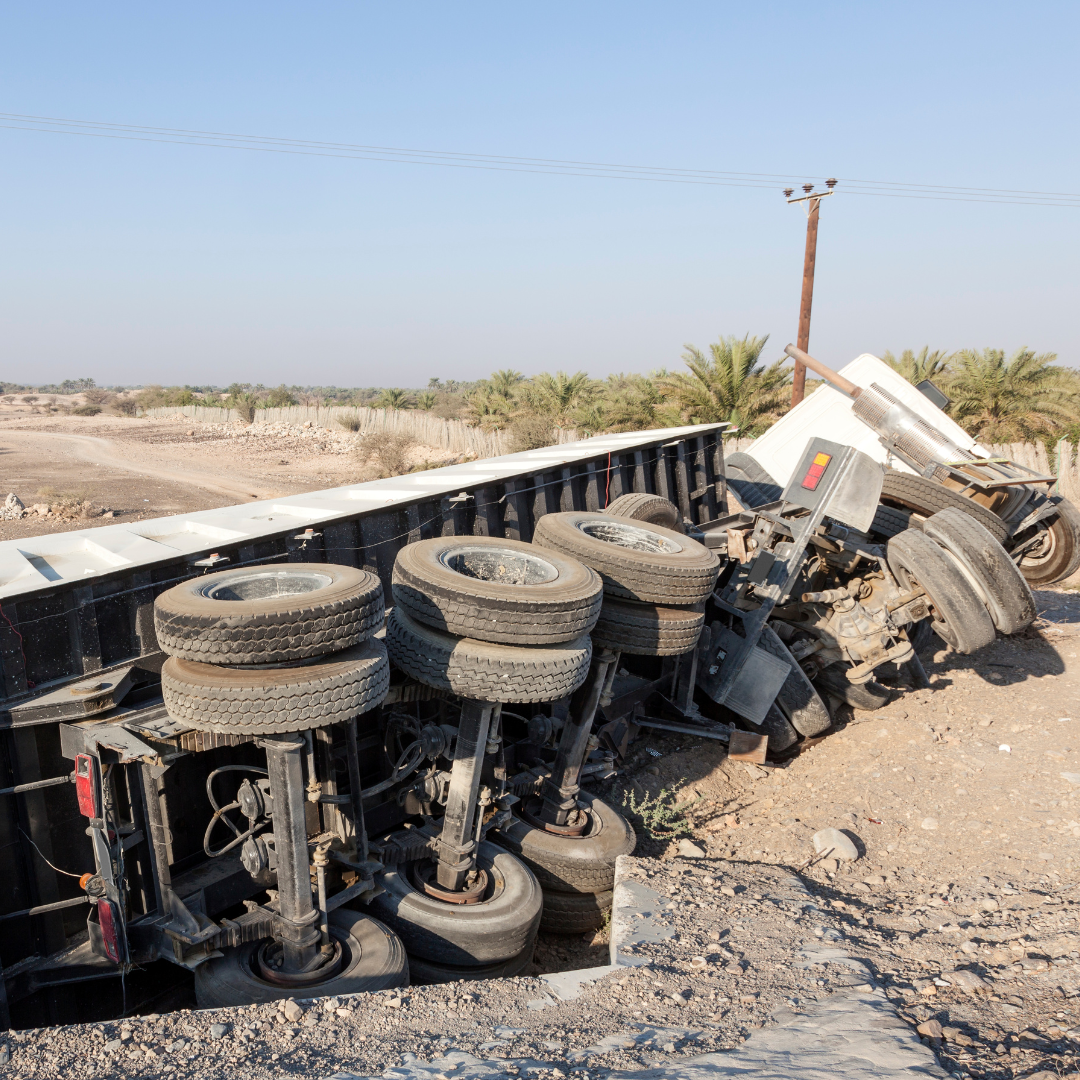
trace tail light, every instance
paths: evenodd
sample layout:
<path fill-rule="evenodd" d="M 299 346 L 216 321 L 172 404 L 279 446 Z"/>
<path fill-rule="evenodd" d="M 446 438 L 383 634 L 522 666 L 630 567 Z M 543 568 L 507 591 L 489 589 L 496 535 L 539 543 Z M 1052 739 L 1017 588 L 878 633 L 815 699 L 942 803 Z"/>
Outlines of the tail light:
<path fill-rule="evenodd" d="M 97 912 L 102 941 L 107 958 L 117 964 L 121 963 L 122 955 L 119 932 L 119 919 L 117 907 L 113 901 L 102 898 L 97 901 Z"/>
<path fill-rule="evenodd" d="M 100 816 L 93 764 L 93 758 L 89 755 L 81 754 L 76 756 L 75 763 L 75 781 L 79 810 L 82 815 L 92 819 L 100 818 Z"/>
<path fill-rule="evenodd" d="M 816 490 L 821 478 L 832 459 L 832 455 L 824 452 L 819 452 L 814 457 L 801 483 L 802 488 L 812 491 Z"/>

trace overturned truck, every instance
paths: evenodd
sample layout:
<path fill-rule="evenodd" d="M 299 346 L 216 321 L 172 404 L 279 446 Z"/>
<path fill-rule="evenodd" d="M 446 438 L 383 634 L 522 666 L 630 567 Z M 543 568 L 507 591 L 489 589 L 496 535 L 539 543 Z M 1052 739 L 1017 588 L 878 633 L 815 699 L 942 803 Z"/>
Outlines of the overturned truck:
<path fill-rule="evenodd" d="M 189 1004 L 224 1005 L 519 973 L 529 965 L 537 932 L 576 933 L 599 925 L 610 902 L 615 860 L 635 845 L 632 826 L 587 786 L 614 773 L 638 729 L 661 729 L 753 744 L 776 757 L 827 731 L 842 704 L 874 708 L 883 698 L 874 672 L 903 665 L 918 684 L 917 637 L 931 632 L 965 653 L 1032 620 L 1031 592 L 1002 547 L 976 522 L 942 515 L 883 541 L 872 534 L 884 477 L 881 465 L 854 448 L 813 438 L 780 497 L 762 506 L 729 507 L 721 424 L 613 436 L 280 500 L 0 544 L 0 770 L 0 866 L 10 885 L 0 900 L 0 1024 L 20 1027 L 98 1019 Z"/>

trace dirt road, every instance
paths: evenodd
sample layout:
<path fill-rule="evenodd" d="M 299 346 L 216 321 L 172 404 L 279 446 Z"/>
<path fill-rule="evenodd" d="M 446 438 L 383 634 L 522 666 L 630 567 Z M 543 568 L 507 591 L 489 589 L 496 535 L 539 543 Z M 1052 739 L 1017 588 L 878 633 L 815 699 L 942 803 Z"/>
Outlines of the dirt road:
<path fill-rule="evenodd" d="M 278 493 L 278 489 L 256 479 L 229 479 L 224 473 L 209 473 L 204 469 L 170 468 L 155 464 L 113 440 L 93 435 L 72 434 L 56 431 L 24 431 L 10 433 L 8 437 L 18 450 L 25 446 L 40 461 L 72 455 L 79 461 L 137 475 L 196 488 L 226 497 L 232 502 L 268 497 Z"/>

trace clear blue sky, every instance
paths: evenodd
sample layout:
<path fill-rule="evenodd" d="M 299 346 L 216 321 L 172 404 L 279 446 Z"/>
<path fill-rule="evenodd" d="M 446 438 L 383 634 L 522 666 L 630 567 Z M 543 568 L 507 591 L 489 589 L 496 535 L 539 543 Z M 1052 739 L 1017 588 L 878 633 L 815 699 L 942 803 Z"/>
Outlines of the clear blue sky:
<path fill-rule="evenodd" d="M 430 377 L 479 378 L 495 368 L 636 371 L 678 365 L 684 341 L 704 345 L 721 333 L 770 333 L 770 359 L 796 334 L 805 222 L 775 186 L 764 190 L 562 177 L 236 151 L 0 129 L 0 379 L 38 383 L 89 374 L 102 382 L 424 385 Z M 1076 52 L 1080 7 L 1063 3 L 625 3 L 7 4 L 0 19 L 0 111 L 125 123 L 466 152 L 781 174 L 798 183 L 805 175 L 1078 192 Z M 1076 312 L 1080 209 L 844 196 L 843 188 L 823 205 L 811 351 L 838 366 L 863 350 L 1027 344 L 1075 363 L 1080 337 Z"/>

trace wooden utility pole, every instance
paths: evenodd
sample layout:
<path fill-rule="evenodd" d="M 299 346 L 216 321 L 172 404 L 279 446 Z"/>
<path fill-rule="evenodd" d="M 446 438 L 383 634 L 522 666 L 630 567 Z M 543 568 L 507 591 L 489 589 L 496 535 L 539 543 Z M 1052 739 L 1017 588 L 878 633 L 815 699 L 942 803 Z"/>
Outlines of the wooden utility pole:
<path fill-rule="evenodd" d="M 804 196 L 797 198 L 791 198 L 794 189 L 785 189 L 784 193 L 790 203 L 808 202 L 808 216 L 797 345 L 804 352 L 809 352 L 809 338 L 819 218 L 820 202 L 823 197 L 830 195 L 837 181 L 831 178 L 826 183 L 829 191 L 813 194 L 813 185 L 807 184 L 803 185 Z M 803 400 L 805 391 L 806 368 L 801 362 L 795 361 L 791 403 L 793 407 Z"/>

